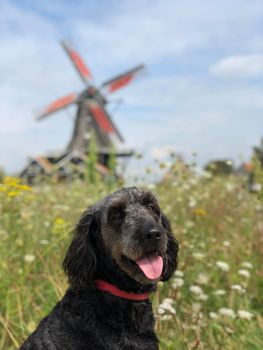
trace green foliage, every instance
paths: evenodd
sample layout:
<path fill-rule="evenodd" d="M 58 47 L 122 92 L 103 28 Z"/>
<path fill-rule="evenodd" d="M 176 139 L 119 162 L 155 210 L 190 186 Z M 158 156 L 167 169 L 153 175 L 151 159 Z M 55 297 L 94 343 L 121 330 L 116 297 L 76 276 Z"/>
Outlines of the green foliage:
<path fill-rule="evenodd" d="M 247 191 L 241 179 L 232 177 L 224 178 L 216 177 L 213 182 L 205 178 L 196 178 L 189 172 L 183 172 L 178 168 L 175 177 L 157 186 L 153 184 L 146 186 L 157 194 L 162 208 L 171 221 L 174 232 L 180 243 L 180 263 L 175 276 L 167 283 L 159 283 L 158 291 L 153 297 L 153 304 L 157 322 L 157 329 L 161 350 L 188 349 L 261 350 L 263 346 L 262 335 L 262 308 L 263 304 L 262 283 L 262 261 L 263 245 L 261 241 L 263 204 L 261 199 Z M 18 179 L 6 178 L 0 185 L 0 321 L 0 349 L 15 350 L 63 295 L 68 284 L 61 268 L 62 260 L 71 238 L 71 231 L 85 208 L 106 195 L 109 191 L 108 185 L 98 181 L 84 183 L 79 180 L 69 183 L 40 183 L 32 189 L 20 183 Z M 113 182 L 111 192 L 118 185 Z"/>
<path fill-rule="evenodd" d="M 94 133 L 92 132 L 91 131 L 91 136 L 89 140 L 89 152 L 87 156 L 86 167 L 86 178 L 89 183 L 94 184 L 97 182 L 97 173 L 96 166 L 98 159 L 97 152 L 97 148 L 96 137 Z"/>
<path fill-rule="evenodd" d="M 257 185 L 259 185 L 259 189 L 257 193 L 260 199 L 263 200 L 263 163 L 262 164 L 260 158 L 254 156 L 253 160 L 254 172 L 253 170 L 254 180 Z M 263 162 L 263 158 L 262 157 L 262 162 Z"/>
<path fill-rule="evenodd" d="M 207 164 L 204 169 L 209 172 L 214 176 L 224 176 L 232 174 L 233 170 L 232 162 L 228 160 L 214 160 L 216 161 L 212 161 Z"/>
<path fill-rule="evenodd" d="M 257 193 L 260 199 L 263 199 L 263 139 L 262 137 L 260 145 L 258 147 L 254 147 L 254 152 L 252 160 L 254 170 L 252 175 L 253 181 L 256 185 L 258 188 Z"/>
<path fill-rule="evenodd" d="M 5 175 L 4 167 L 3 169 L 0 165 L 0 181 L 2 181 Z"/>
<path fill-rule="evenodd" d="M 259 161 L 261 166 L 263 167 L 263 139 L 262 137 L 260 145 L 256 147 L 254 147 L 254 155 L 258 161 Z"/>
<path fill-rule="evenodd" d="M 109 170 L 109 174 L 107 175 L 106 182 L 108 191 L 111 191 L 117 179 L 116 169 L 117 165 L 116 158 L 116 152 L 114 146 L 112 146 L 110 155 L 109 160 L 108 166 Z"/>

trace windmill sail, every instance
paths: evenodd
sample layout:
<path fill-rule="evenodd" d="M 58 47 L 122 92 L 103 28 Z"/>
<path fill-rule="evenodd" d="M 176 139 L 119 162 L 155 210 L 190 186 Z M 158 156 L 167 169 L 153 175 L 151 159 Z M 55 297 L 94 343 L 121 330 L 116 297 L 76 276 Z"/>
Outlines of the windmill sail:
<path fill-rule="evenodd" d="M 111 118 L 104 108 L 99 104 L 95 101 L 89 101 L 88 103 L 88 107 L 92 117 L 93 117 L 94 121 L 98 124 L 100 129 L 110 136 L 108 136 L 112 138 L 115 137 L 115 140 L 119 139 L 119 142 L 123 142 L 124 140 Z"/>
<path fill-rule="evenodd" d="M 62 41 L 61 43 L 66 52 L 73 63 L 81 78 L 85 83 L 89 82 L 89 81 L 92 77 L 91 73 L 87 66 L 86 65 L 83 60 L 77 52 L 69 47 L 69 45 Z"/>
<path fill-rule="evenodd" d="M 131 82 L 139 72 L 141 72 L 145 67 L 144 65 L 140 65 L 112 79 L 107 81 L 102 84 L 102 87 L 105 88 L 108 93 L 112 93 L 121 88 L 125 86 Z"/>
<path fill-rule="evenodd" d="M 78 101 L 78 95 L 73 93 L 56 100 L 52 103 L 40 113 L 37 117 L 38 120 L 40 120 L 48 116 L 53 113 L 65 108 L 70 105 Z"/>

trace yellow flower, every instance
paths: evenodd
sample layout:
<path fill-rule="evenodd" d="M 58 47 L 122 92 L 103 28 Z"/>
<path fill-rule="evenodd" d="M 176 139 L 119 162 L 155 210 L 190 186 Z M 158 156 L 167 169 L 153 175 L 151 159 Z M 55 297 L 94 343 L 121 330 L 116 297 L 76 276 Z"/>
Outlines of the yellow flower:
<path fill-rule="evenodd" d="M 26 191 L 32 191 L 32 188 L 26 185 L 24 185 L 18 184 L 20 185 L 16 185 L 15 187 L 21 190 Z"/>
<path fill-rule="evenodd" d="M 30 321 L 27 325 L 27 328 L 30 333 L 32 333 L 36 328 L 36 323 L 34 321 Z"/>
<path fill-rule="evenodd" d="M 19 195 L 19 192 L 15 191 L 11 191 L 7 193 L 7 196 L 11 198 L 15 197 Z"/>
<path fill-rule="evenodd" d="M 193 210 L 194 215 L 198 216 L 203 217 L 207 215 L 207 212 L 205 210 L 200 208 L 195 208 L 197 209 Z"/>
<path fill-rule="evenodd" d="M 7 189 L 4 185 L 0 185 L 0 192 L 6 192 L 7 190 Z"/>
<path fill-rule="evenodd" d="M 18 184 L 22 181 L 18 178 L 16 178 L 8 176 L 6 177 L 5 177 L 3 181 L 5 185 L 12 186 L 14 187 L 18 185 L 16 184 Z"/>
<path fill-rule="evenodd" d="M 64 224 L 65 222 L 63 218 L 59 217 L 55 219 L 55 225 L 59 226 Z"/>

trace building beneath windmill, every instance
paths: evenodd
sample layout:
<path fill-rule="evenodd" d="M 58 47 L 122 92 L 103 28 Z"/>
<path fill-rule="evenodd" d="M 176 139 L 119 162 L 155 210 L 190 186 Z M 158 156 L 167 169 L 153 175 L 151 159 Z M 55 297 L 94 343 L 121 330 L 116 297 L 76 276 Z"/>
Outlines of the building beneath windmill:
<path fill-rule="evenodd" d="M 96 145 L 98 162 L 96 165 L 97 172 L 104 177 L 109 173 L 108 169 L 110 157 L 113 151 L 117 158 L 127 158 L 134 154 L 132 150 L 126 147 L 123 138 L 106 109 L 107 101 L 105 94 L 110 94 L 130 83 L 145 66 L 140 65 L 114 78 L 103 83 L 100 88 L 95 87 L 91 82 L 91 73 L 78 53 L 67 45 L 66 43 L 62 42 L 62 46 L 74 65 L 85 85 L 85 89 L 79 94 L 72 93 L 51 103 L 36 119 L 41 120 L 73 104 L 77 104 L 77 110 L 71 139 L 64 152 L 55 157 L 51 155 L 34 157 L 30 159 L 27 165 L 22 171 L 20 176 L 29 182 L 32 183 L 36 177 L 54 175 L 61 179 L 70 179 L 76 175 L 82 176 L 85 170 L 85 165 L 89 156 L 91 137 L 94 134 Z"/>

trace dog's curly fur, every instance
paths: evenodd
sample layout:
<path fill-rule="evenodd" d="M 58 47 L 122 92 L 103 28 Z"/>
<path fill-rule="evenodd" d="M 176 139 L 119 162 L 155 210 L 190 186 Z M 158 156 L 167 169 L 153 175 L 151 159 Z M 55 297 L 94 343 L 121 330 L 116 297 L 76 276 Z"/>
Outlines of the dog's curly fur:
<path fill-rule="evenodd" d="M 133 187 L 119 190 L 96 203 L 83 214 L 76 228 L 73 240 L 66 254 L 63 265 L 68 277 L 70 285 L 64 296 L 47 317 L 42 320 L 33 334 L 25 342 L 19 350 L 105 350 L 158 350 L 158 341 L 154 331 L 154 319 L 150 300 L 140 301 L 133 301 L 121 298 L 100 290 L 96 289 L 95 280 L 101 279 L 115 285 L 124 291 L 136 293 L 155 292 L 158 280 L 166 281 L 170 278 L 177 266 L 178 243 L 174 237 L 168 220 L 161 210 L 153 194 Z M 134 261 L 151 254 L 157 254 L 162 256 L 164 264 L 161 277 L 156 280 L 149 280 Z M 156 237 L 152 237 L 148 232 L 157 232 Z"/>

